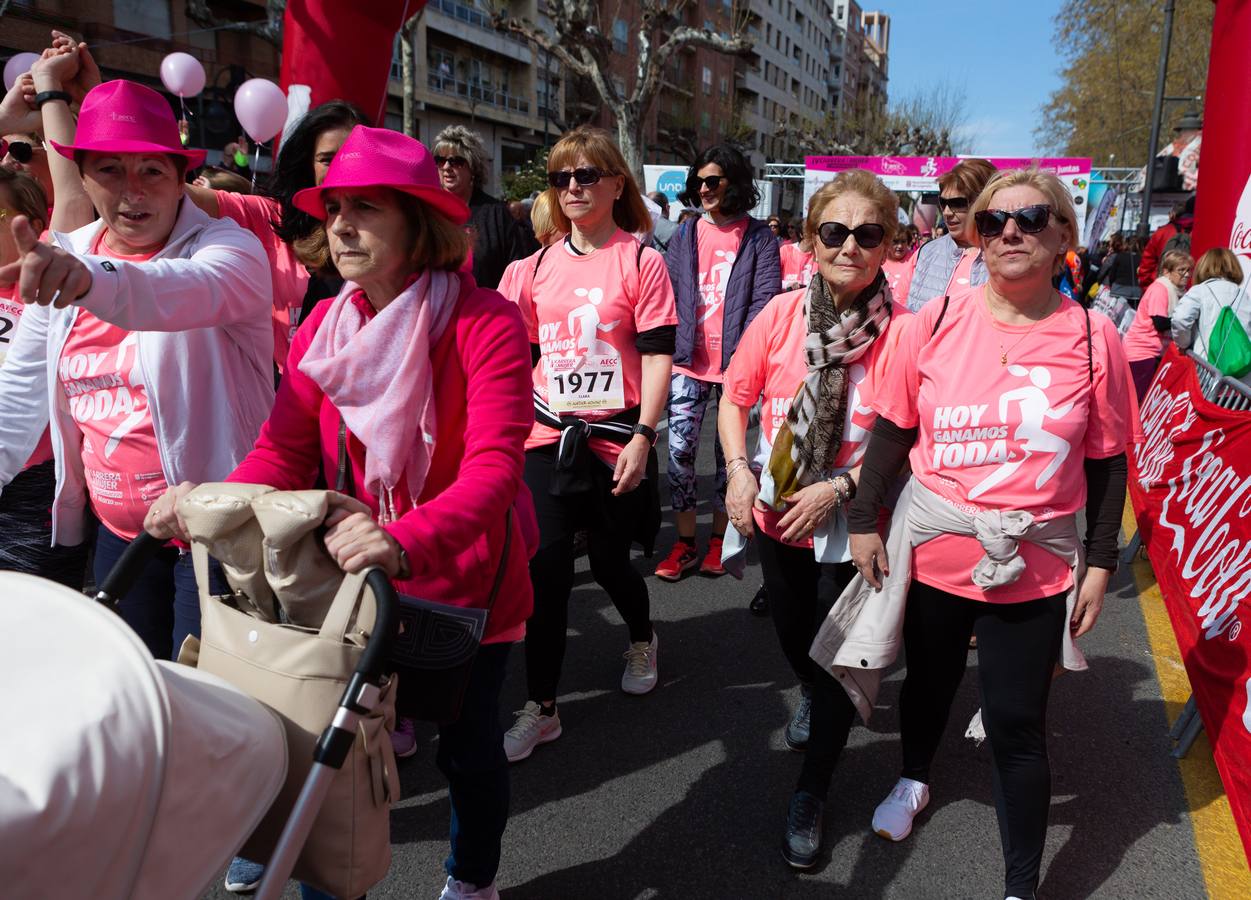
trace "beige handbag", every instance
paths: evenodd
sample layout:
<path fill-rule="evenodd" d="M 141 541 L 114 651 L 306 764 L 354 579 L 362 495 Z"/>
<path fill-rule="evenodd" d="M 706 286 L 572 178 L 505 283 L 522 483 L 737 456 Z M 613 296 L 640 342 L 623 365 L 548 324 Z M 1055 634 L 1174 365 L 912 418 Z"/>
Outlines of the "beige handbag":
<path fill-rule="evenodd" d="M 201 632 L 197 667 L 221 677 L 272 708 L 286 728 L 289 761 L 287 780 L 275 804 L 239 854 L 258 861 L 269 860 L 311 766 L 318 736 L 334 717 L 343 692 L 359 660 L 374 621 L 373 598 L 363 575 L 343 575 L 321 548 L 322 561 L 308 562 L 316 537 L 311 516 L 326 509 L 324 492 L 264 492 L 250 495 L 258 529 L 243 528 L 240 514 L 225 515 L 222 508 L 234 509 L 246 490 L 216 484 L 200 486 L 180 502 L 179 511 L 194 539 L 192 549 L 201 603 Z M 389 809 L 400 793 L 389 732 L 394 726 L 395 678 L 388 681 L 373 712 L 361 720 L 350 754 L 335 778 L 294 867 L 293 877 L 339 898 L 357 898 L 383 879 L 390 866 Z M 231 582 L 236 595 L 221 597 L 208 594 L 209 545 L 230 578 L 233 558 L 251 559 L 259 536 L 264 534 L 266 590 L 272 585 L 280 595 L 299 589 L 300 578 L 290 568 L 294 560 L 303 560 L 322 583 L 337 587 L 318 627 L 266 621 L 255 614 L 254 598 L 241 599 L 239 583 Z M 249 546 L 235 546 L 227 531 Z M 248 584 L 259 591 L 254 575 Z"/>

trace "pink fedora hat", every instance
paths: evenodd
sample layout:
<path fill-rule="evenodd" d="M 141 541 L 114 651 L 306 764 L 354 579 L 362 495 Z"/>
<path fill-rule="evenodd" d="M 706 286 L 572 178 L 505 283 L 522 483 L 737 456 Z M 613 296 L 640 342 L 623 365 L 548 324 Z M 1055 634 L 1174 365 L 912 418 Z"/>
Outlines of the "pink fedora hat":
<path fill-rule="evenodd" d="M 59 154 L 72 159 L 76 151 L 85 151 L 111 153 L 172 154 L 186 158 L 191 169 L 204 163 L 206 151 L 184 148 L 181 144 L 178 126 L 169 103 L 154 89 L 123 79 L 115 79 L 98 85 L 87 93 L 82 103 L 73 145 L 66 145 L 50 142 Z"/>
<path fill-rule="evenodd" d="M 296 207 L 323 221 L 327 216 L 324 204 L 324 193 L 330 189 L 357 187 L 387 187 L 416 197 L 459 225 L 469 220 L 469 208 L 463 201 L 441 187 L 435 163 L 431 154 L 420 141 L 395 131 L 357 125 L 332 160 L 322 185 L 296 192 L 293 202 Z"/>

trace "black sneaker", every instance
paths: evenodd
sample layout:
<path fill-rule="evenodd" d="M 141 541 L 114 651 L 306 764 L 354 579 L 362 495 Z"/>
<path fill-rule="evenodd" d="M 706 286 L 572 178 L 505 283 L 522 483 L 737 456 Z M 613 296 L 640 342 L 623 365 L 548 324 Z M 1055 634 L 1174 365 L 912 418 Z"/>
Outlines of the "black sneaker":
<path fill-rule="evenodd" d="M 801 685 L 801 697 L 799 705 L 787 725 L 784 734 L 784 738 L 786 745 L 790 750 L 798 752 L 806 752 L 810 736 L 811 710 L 812 704 L 811 687 L 807 685 Z"/>
<path fill-rule="evenodd" d="M 783 855 L 789 865 L 798 869 L 809 869 L 816 863 L 821 848 L 824 802 L 808 791 L 798 790 L 793 796 L 790 804 L 782 849 Z"/>
<path fill-rule="evenodd" d="M 762 617 L 768 616 L 770 612 L 769 605 L 769 598 L 765 587 L 762 585 L 749 603 L 749 610 L 753 615 Z"/>

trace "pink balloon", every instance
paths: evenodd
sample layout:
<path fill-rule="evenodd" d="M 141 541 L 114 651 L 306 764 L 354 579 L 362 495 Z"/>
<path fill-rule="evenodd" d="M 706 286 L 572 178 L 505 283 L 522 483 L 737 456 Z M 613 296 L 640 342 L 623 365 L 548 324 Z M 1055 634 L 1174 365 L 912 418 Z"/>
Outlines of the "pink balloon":
<path fill-rule="evenodd" d="M 183 52 L 174 52 L 164 58 L 160 66 L 160 77 L 167 90 L 182 98 L 197 96 L 203 89 L 207 78 L 202 64 L 195 57 Z"/>
<path fill-rule="evenodd" d="M 248 135 L 257 143 L 263 143 L 275 137 L 285 125 L 288 109 L 286 96 L 278 85 L 265 79 L 255 78 L 243 83 L 237 91 L 234 100 L 234 109 L 236 116 Z"/>
<path fill-rule="evenodd" d="M 6 92 L 11 89 L 21 75 L 28 73 L 33 65 L 39 58 L 38 54 L 26 52 L 16 54 L 7 61 L 4 67 L 3 74 L 4 87 Z"/>

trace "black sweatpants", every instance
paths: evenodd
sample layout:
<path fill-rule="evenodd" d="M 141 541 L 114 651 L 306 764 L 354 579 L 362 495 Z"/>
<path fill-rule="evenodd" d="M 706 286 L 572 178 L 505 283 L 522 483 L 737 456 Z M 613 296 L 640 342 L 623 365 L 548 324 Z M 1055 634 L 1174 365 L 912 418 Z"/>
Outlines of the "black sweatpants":
<path fill-rule="evenodd" d="M 596 493 L 571 497 L 556 497 L 550 493 L 555 461 L 554 448 L 540 448 L 526 452 L 524 479 L 533 496 L 540 533 L 540 548 L 529 564 L 534 593 L 534 610 L 527 624 L 525 651 L 529 699 L 539 702 L 555 699 L 566 648 L 568 604 L 574 581 L 574 535 L 581 530 L 587 531 L 587 549 L 592 575 L 606 592 L 628 627 L 630 643 L 649 642 L 652 636 L 649 598 L 645 581 L 630 562 L 631 547 L 638 522 L 646 511 L 647 496 L 641 487 L 619 497 L 611 496 L 611 470 L 596 460 Z"/>
<path fill-rule="evenodd" d="M 1051 791 L 1046 741 L 1046 709 L 1054 668 L 1059 658 L 1067 614 L 1064 594 L 1018 603 L 995 604 L 958 597 L 914 580 L 907 601 L 904 629 L 907 672 L 900 700 L 903 776 L 929 784 L 931 763 L 946 726 L 952 702 L 965 670 L 970 636 L 977 635 L 978 672 L 982 698 L 982 718 L 993 755 L 993 790 L 1005 862 L 1005 893 L 1030 898 L 1038 883 Z"/>
<path fill-rule="evenodd" d="M 826 796 L 836 763 L 845 745 L 856 714 L 854 704 L 833 676 L 816 665 L 809 656 L 809 650 L 817 632 L 832 606 L 855 573 L 853 563 L 823 564 L 817 562 L 811 548 L 794 547 L 781 543 L 758 531 L 758 549 L 772 617 L 782 650 L 800 682 L 811 689 L 812 703 L 810 736 L 797 787 L 822 799 Z"/>

